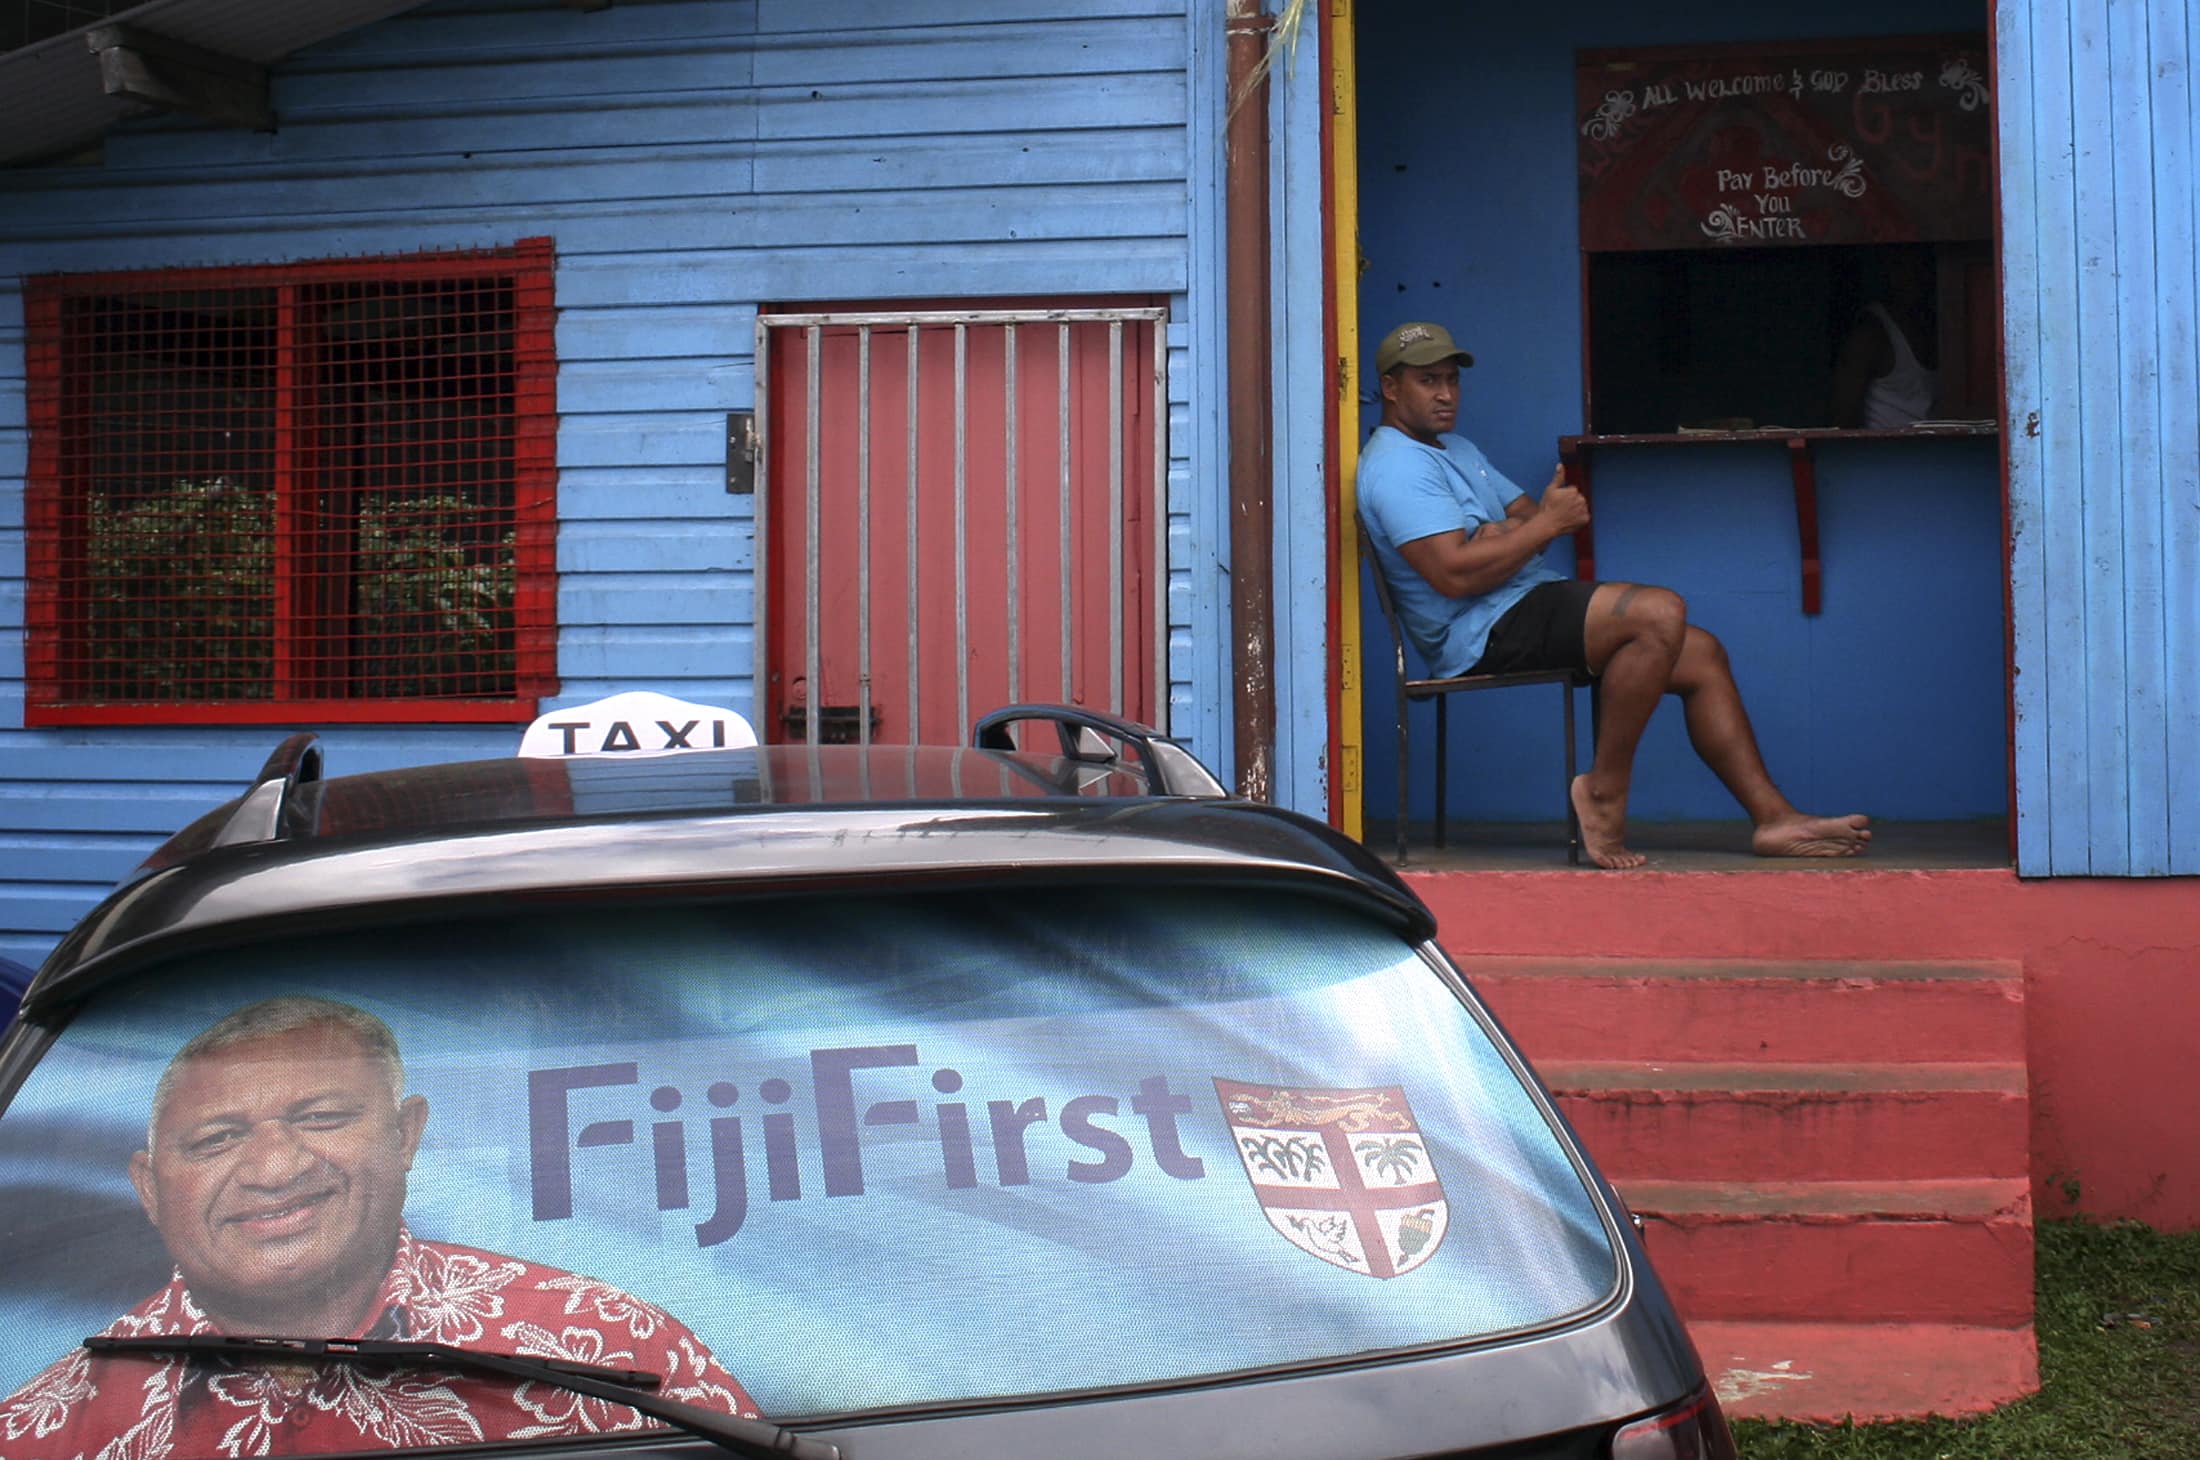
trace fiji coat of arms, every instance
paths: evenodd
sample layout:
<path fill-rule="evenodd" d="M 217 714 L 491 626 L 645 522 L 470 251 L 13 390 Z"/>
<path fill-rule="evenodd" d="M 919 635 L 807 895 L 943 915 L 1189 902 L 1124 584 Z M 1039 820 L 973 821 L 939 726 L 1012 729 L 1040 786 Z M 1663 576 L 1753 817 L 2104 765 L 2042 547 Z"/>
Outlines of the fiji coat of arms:
<path fill-rule="evenodd" d="M 1443 1239 L 1447 1222 L 1446 1197 L 1402 1087 L 1335 1089 L 1271 1087 L 1216 1078 L 1214 1082 L 1241 1162 L 1271 1227 L 1300 1249 L 1338 1267 L 1380 1278 L 1398 1277 L 1428 1261 Z"/>

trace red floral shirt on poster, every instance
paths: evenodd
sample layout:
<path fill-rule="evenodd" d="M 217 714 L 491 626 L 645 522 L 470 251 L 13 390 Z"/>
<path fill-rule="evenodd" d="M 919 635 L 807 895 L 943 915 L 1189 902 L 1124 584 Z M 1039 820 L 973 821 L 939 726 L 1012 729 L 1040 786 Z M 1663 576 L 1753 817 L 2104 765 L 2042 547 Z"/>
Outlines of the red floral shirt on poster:
<path fill-rule="evenodd" d="M 559 1437 L 659 1427 L 631 1408 L 540 1383 L 419 1368 L 389 1368 L 337 1362 L 266 1366 L 92 1354 L 80 1349 L 53 1364 L 0 1405 L 0 1460 L 151 1460 L 308 1454 Z M 748 1394 L 689 1329 L 660 1309 L 599 1281 L 478 1249 L 421 1240 L 401 1230 L 398 1252 L 367 1322 L 349 1337 L 429 1341 L 662 1374 L 661 1396 L 751 1419 L 759 1414 Z M 180 1335 L 213 1331 L 179 1276 L 105 1329 L 109 1335 Z"/>

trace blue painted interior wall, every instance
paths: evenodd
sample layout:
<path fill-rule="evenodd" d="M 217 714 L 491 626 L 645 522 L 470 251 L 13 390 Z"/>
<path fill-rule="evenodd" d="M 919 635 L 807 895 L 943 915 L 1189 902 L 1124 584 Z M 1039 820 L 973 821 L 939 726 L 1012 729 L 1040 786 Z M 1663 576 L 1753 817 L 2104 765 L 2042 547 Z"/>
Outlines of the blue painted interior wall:
<path fill-rule="evenodd" d="M 1689 598 L 1692 617 L 1726 641 L 1774 777 L 1800 806 L 1902 819 L 1969 819 L 2007 812 L 2007 768 L 2002 503 L 1994 441 L 1821 445 L 1818 472 L 1825 593 L 1822 614 L 1803 615 L 1792 486 L 1783 448 L 1754 446 L 1603 453 L 1594 467 L 1598 575 L 1670 585 Z M 1572 106 L 1576 48 L 1986 30 L 1988 11 L 1974 0 L 1754 5 L 1703 0 L 1654 7 L 1594 0 L 1561 7 L 1358 7 L 1363 369 L 1373 391 L 1373 347 L 1395 322 L 1422 317 L 1447 322 L 1478 362 L 1465 376 L 1460 428 L 1523 488 L 1539 492 L 1556 462 L 1556 437 L 1582 430 L 1582 333 Z M 1559 714 L 1548 689 L 1465 696 L 1452 704 L 1452 814 L 1471 821 L 1552 821 L 1564 813 Z M 1637 761 L 1632 810 L 1639 819 L 1737 818 L 1739 810 L 1688 749 L 1676 703 L 1654 718 Z M 1387 819 L 1397 795 L 1390 643 L 1370 597 L 1365 647 L 1366 805 L 1370 818 Z M 1433 710 L 1413 709 L 1413 816 L 1431 814 Z M 1554 547 L 1552 565 L 1571 572 L 1571 549 Z M 1380 410 L 1364 401 L 1363 434 Z"/>

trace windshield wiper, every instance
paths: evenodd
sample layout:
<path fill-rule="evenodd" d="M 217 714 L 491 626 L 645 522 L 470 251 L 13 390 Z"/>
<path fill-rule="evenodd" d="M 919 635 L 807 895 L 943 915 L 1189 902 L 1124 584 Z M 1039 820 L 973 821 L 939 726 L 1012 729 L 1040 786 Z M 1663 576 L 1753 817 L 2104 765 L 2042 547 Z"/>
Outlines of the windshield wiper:
<path fill-rule="evenodd" d="M 644 1415 L 713 1442 L 734 1453 L 769 1460 L 841 1460 L 838 1447 L 765 1421 L 741 1418 L 664 1397 L 654 1392 L 662 1380 L 648 1371 L 606 1368 L 552 1359 L 475 1350 L 434 1341 L 313 1339 L 272 1336 L 200 1334 L 162 1336 L 95 1336 L 84 1339 L 83 1348 L 96 1353 L 203 1356 L 257 1360 L 321 1360 L 370 1364 L 440 1363 L 455 1370 L 488 1373 L 547 1383 L 583 1395 L 625 1405 Z"/>

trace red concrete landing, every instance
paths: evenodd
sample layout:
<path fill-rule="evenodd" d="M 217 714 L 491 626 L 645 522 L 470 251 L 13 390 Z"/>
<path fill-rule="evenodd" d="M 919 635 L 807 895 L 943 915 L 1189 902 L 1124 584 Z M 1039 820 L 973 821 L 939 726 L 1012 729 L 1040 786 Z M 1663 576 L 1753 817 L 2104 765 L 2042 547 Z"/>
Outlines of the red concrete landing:
<path fill-rule="evenodd" d="M 1605 964 L 1615 982 L 1626 976 L 1612 961 L 1783 963 L 1834 970 L 1952 961 L 2022 968 L 2006 993 L 2024 1009 L 2022 1052 L 2034 1092 L 2030 1145 L 2035 1202 L 2043 1215 L 2136 1219 L 2166 1231 L 2200 1229 L 2200 1100 L 2193 1099 L 2191 1050 L 2199 1043 L 2200 877 L 2018 877 L 2011 869 L 1923 870 L 1895 855 L 1894 829 L 1882 827 L 1871 857 L 1783 870 L 1736 856 L 1736 871 L 1645 871 L 1620 874 L 1558 869 L 1558 841 L 1543 871 L 1411 872 L 1406 879 L 1438 915 L 1440 941 L 1455 956 L 1516 960 L 1531 967 L 1576 961 Z M 1588 989 L 1558 990 L 1600 1044 L 1588 1049 L 1547 1046 L 1517 1002 L 1492 987 L 1491 1000 L 1534 1059 L 1616 1059 L 1655 1054 L 1673 1031 L 1634 1029 L 1631 1008 Z M 1722 1020 L 1718 990 L 1693 992 L 1701 1016 L 1686 1037 L 1709 1031 L 1701 1058 L 1807 1059 L 1754 1009 Z M 1897 1060 L 1914 1018 L 1893 1011 L 1876 1032 L 1888 1048 L 1851 1049 L 1844 1057 Z M 1760 1031 L 1768 1050 L 1711 1052 L 1710 1035 L 1732 1040 Z M 1853 1019 L 1848 1032 L 1871 1041 L 1876 1031 Z M 1931 1054 L 1934 1059 L 2011 1056 Z"/>
<path fill-rule="evenodd" d="M 1822 1423 L 1976 1414 L 2038 1390 L 2037 1349 L 2030 1325 L 2004 1328 L 1946 1324 L 1858 1324 L 1783 1322 L 1692 1322 L 1690 1332 L 1729 1417 L 1781 1418 Z"/>

